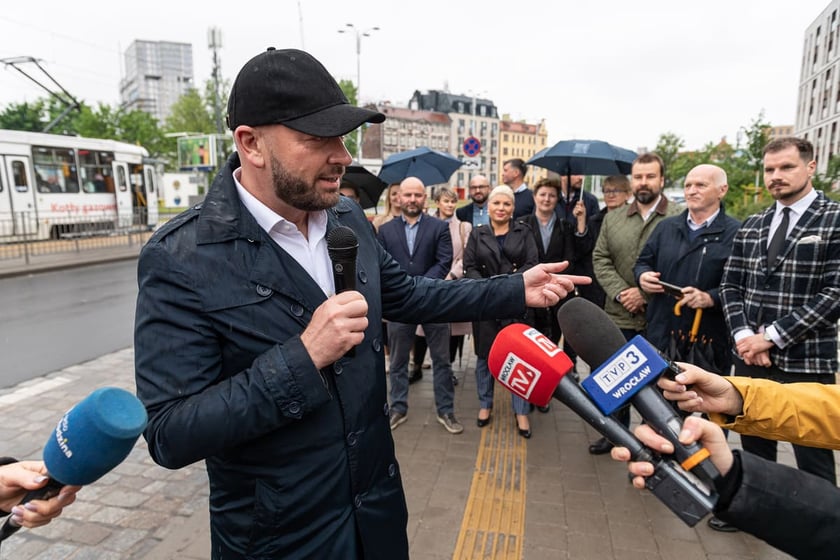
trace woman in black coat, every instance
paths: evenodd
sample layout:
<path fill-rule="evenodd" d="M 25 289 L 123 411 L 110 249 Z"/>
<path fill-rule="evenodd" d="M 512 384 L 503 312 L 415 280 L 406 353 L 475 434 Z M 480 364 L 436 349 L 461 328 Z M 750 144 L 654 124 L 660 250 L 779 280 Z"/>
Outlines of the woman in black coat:
<path fill-rule="evenodd" d="M 538 263 L 538 251 L 532 231 L 525 223 L 512 220 L 515 202 L 514 192 L 504 184 L 493 189 L 488 199 L 489 223 L 475 228 L 471 232 L 464 254 L 465 276 L 469 278 L 487 278 L 497 275 L 524 271 Z M 480 408 L 477 421 L 478 427 L 485 427 L 489 422 L 493 404 L 494 380 L 489 371 L 487 360 L 489 351 L 496 336 L 501 329 L 514 321 L 488 320 L 473 323 L 474 346 L 476 355 L 476 378 Z M 519 396 L 511 395 L 519 434 L 526 438 L 531 436 L 529 418 L 530 404 Z"/>

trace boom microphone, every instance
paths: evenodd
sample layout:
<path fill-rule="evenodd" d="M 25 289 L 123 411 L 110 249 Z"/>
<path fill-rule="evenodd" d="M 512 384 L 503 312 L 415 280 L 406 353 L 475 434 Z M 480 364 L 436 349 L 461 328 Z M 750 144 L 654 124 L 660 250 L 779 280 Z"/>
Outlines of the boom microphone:
<path fill-rule="evenodd" d="M 558 324 L 566 339 L 582 359 L 595 369 L 581 384 L 605 414 L 610 414 L 630 401 L 647 423 L 673 444 L 676 458 L 684 469 L 693 473 L 710 487 L 721 476 L 716 467 L 711 463 L 709 451 L 696 442 L 687 446 L 679 442 L 679 434 L 682 428 L 682 418 L 653 385 L 660 374 L 667 370 L 674 371 L 677 366 L 664 358 L 661 353 L 642 337 L 637 336 L 627 342 L 621 332 L 601 308 L 584 298 L 574 298 L 562 306 L 557 313 Z"/>
<path fill-rule="evenodd" d="M 496 337 L 488 355 L 488 367 L 495 378 L 513 393 L 538 406 L 546 406 L 552 397 L 563 403 L 613 444 L 629 449 L 632 460 L 649 462 L 654 465 L 654 474 L 646 479 L 646 487 L 688 525 L 692 526 L 713 510 L 718 496 L 707 488 L 688 479 L 676 464 L 661 458 L 646 447 L 621 423 L 600 411 L 572 378 L 565 375 L 573 369 L 572 360 L 549 339 L 536 329 L 524 324 L 512 324 L 502 329 Z"/>
<path fill-rule="evenodd" d="M 57 494 L 64 485 L 81 486 L 91 484 L 113 469 L 127 457 L 147 423 L 146 410 L 140 401 L 130 392 L 115 387 L 104 387 L 94 391 L 62 416 L 47 441 L 43 451 L 43 459 L 51 480 L 42 488 L 28 492 L 21 503 L 36 499 L 49 499 Z M 0 541 L 17 531 L 20 527 L 7 520 L 0 531 Z"/>

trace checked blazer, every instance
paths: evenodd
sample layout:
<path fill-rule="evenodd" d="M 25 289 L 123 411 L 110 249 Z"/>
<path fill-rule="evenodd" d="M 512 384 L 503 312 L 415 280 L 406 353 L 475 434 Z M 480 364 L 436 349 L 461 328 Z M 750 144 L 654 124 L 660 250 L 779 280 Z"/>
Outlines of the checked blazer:
<path fill-rule="evenodd" d="M 774 346 L 769 350 L 772 363 L 787 373 L 834 374 L 837 368 L 837 322 L 840 317 L 840 204 L 826 198 L 821 191 L 818 196 L 803 214 L 787 238 L 784 246 L 773 263 L 767 263 L 767 247 L 770 227 L 775 205 L 747 219 L 736 234 L 731 256 L 724 270 L 720 292 L 729 329 L 732 336 L 744 329 L 759 331 L 760 326 L 775 325 L 785 348 Z"/>

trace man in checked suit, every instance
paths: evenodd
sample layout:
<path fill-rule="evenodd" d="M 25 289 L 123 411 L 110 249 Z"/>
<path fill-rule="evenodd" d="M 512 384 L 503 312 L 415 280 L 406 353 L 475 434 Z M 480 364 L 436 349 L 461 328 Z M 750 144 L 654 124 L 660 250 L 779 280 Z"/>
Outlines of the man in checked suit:
<path fill-rule="evenodd" d="M 407 177 L 400 185 L 401 218 L 389 221 L 381 226 L 378 233 L 379 242 L 409 275 L 444 279 L 450 271 L 453 252 L 448 223 L 424 213 L 426 195 L 424 183 L 415 177 Z M 449 353 L 449 323 L 423 323 L 423 328 L 432 360 L 433 386 L 437 411 L 437 419 L 449 433 L 457 434 L 462 432 L 463 428 L 454 415 L 454 389 Z M 408 398 L 408 371 L 409 353 L 413 344 L 416 325 L 396 322 L 388 322 L 388 337 L 390 349 L 390 426 L 392 430 L 407 420 Z"/>
<path fill-rule="evenodd" d="M 840 205 L 814 189 L 811 182 L 816 166 L 813 146 L 807 140 L 786 136 L 768 143 L 764 151 L 764 183 L 776 202 L 762 213 L 748 217 L 735 236 L 732 254 L 724 270 L 720 292 L 729 329 L 735 343 L 734 374 L 738 375 L 771 379 L 782 383 L 803 382 L 834 383 L 837 369 L 837 322 L 840 317 Z M 793 445 L 798 468 L 836 483 L 833 451 Z M 741 435 L 743 449 L 770 460 L 776 460 L 776 442 L 758 437 Z"/>

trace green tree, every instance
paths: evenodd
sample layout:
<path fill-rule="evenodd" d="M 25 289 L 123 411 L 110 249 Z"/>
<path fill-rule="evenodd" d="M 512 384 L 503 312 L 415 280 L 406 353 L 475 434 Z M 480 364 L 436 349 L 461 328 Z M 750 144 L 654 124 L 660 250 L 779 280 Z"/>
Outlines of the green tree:
<path fill-rule="evenodd" d="M 744 150 L 747 163 L 754 173 L 754 186 L 757 190 L 760 185 L 760 177 L 763 166 L 763 154 L 764 148 L 769 140 L 769 136 L 770 124 L 764 120 L 764 111 L 762 110 L 749 126 L 741 128 L 747 139 L 746 145 Z"/>
<path fill-rule="evenodd" d="M 45 104 L 43 98 L 34 102 L 12 103 L 6 106 L 0 114 L 0 129 L 28 131 L 34 132 L 43 130 L 47 123 L 44 122 L 45 110 Z"/>
<path fill-rule="evenodd" d="M 212 114 L 208 107 L 206 101 L 197 89 L 190 89 L 184 94 L 172 105 L 169 116 L 166 120 L 165 130 L 174 133 L 180 132 L 195 133 L 216 133 L 216 128 Z"/>
<path fill-rule="evenodd" d="M 356 105 L 358 102 L 358 88 L 351 80 L 339 80 L 339 86 L 347 98 L 351 105 Z M 357 141 L 359 137 L 357 132 L 353 131 L 350 135 L 345 136 L 344 141 L 346 148 L 353 158 L 355 159 L 358 153 L 357 148 L 358 144 Z"/>
<path fill-rule="evenodd" d="M 676 161 L 681 149 L 686 145 L 684 141 L 678 134 L 671 132 L 667 132 L 660 135 L 654 150 L 663 160 L 665 167 L 665 189 L 675 186 L 676 179 L 682 178 L 678 175 L 674 175 L 672 167 Z"/>

